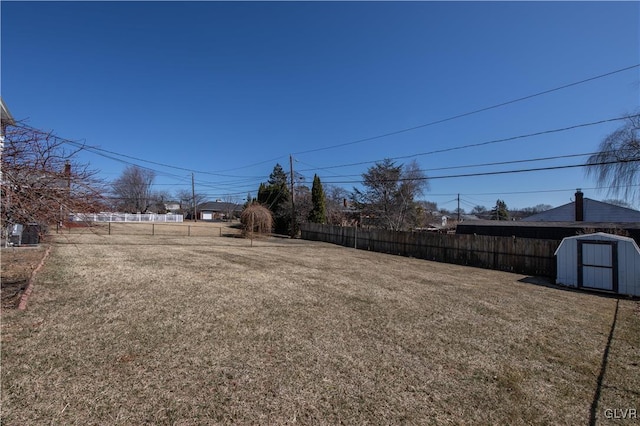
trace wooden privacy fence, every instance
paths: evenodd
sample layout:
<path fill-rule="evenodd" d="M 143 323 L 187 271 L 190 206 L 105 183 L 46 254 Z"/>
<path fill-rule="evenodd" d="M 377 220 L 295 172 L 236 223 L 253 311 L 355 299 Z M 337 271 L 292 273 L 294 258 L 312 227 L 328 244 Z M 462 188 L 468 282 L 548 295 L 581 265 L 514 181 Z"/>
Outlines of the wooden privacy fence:
<path fill-rule="evenodd" d="M 398 232 L 379 229 L 364 229 L 307 223 L 301 226 L 302 239 L 327 242 L 360 249 L 450 263 L 518 273 L 522 274 L 555 278 L 556 272 L 556 261 L 553 254 L 561 241 L 522 238 L 429 233 L 425 232 Z"/>

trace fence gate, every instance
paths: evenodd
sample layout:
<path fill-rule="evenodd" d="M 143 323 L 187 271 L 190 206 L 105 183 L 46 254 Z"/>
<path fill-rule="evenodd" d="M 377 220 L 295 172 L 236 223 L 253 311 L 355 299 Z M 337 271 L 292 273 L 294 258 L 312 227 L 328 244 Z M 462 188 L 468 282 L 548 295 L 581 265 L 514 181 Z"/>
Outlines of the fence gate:
<path fill-rule="evenodd" d="M 590 288 L 609 291 L 618 292 L 617 255 L 617 242 L 613 241 L 585 240 L 579 240 L 577 246 L 578 266 L 578 287 Z"/>

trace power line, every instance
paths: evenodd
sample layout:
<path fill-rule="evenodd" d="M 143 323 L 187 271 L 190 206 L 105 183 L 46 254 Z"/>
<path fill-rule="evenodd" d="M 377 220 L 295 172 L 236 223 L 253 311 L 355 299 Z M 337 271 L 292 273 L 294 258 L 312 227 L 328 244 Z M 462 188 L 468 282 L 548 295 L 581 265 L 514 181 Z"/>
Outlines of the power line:
<path fill-rule="evenodd" d="M 596 121 L 597 122 L 584 123 L 571 126 L 521 135 L 476 143 L 441 149 L 425 152 L 389 158 L 391 160 L 397 160 L 429 155 L 482 146 L 532 137 L 572 130 L 579 128 L 597 125 L 610 122 L 623 120 L 631 118 L 640 117 L 640 113 L 634 115 L 624 116 Z M 300 171 L 324 170 L 362 165 L 384 161 L 379 159 L 380 160 L 366 161 L 325 167 L 317 169 L 306 169 Z"/>
<path fill-rule="evenodd" d="M 311 150 L 296 152 L 297 155 L 335 148 L 390 136 L 449 121 L 536 97 L 626 71 L 640 66 L 640 64 L 634 65 L 537 93 L 498 104 L 413 127 L 359 140 Z M 130 162 L 113 156 L 118 156 L 159 166 L 206 175 L 240 178 L 250 178 L 246 176 L 225 175 L 218 172 L 201 171 L 148 160 L 88 145 L 57 136 L 51 133 L 52 137 L 76 147 L 112 160 L 146 169 L 162 175 L 175 178 L 187 184 L 186 178 Z M 402 159 L 463 149 L 547 134 L 610 122 L 640 116 L 640 115 L 627 116 L 567 127 L 561 129 L 549 130 L 530 134 L 437 150 L 392 158 L 393 159 Z M 512 171 L 494 172 L 432 177 L 428 179 L 442 179 L 446 178 L 478 176 L 493 174 L 514 173 L 560 168 L 581 167 L 585 165 L 572 165 L 547 168 L 529 169 Z M 361 162 L 314 169 L 309 169 L 301 171 L 322 170 L 366 164 L 376 162 L 374 161 Z M 285 157 L 280 155 L 279 157 L 245 166 L 223 170 L 228 171 L 243 169 L 275 161 Z M 242 184 L 238 182 L 223 182 L 216 184 L 211 183 L 210 186 L 227 185 L 236 188 Z M 44 133 L 46 133 L 25 124 L 18 126 Z M 523 162 L 538 160 L 519 160 Z M 461 168 L 466 166 L 457 166 L 452 168 Z M 444 170 L 448 168 L 441 168 L 436 170 Z M 344 183 L 354 183 L 352 180 Z M 326 182 L 330 183 L 342 183 L 340 182 Z M 486 165 L 497 165 L 498 163 Z"/>
<path fill-rule="evenodd" d="M 461 198 L 462 196 L 474 203 L 483 203 L 487 201 L 472 198 L 471 196 L 500 195 L 538 194 L 548 193 L 567 192 L 575 192 L 576 188 L 571 188 L 559 189 L 554 189 L 535 190 L 523 191 L 511 191 L 493 192 L 471 193 L 460 193 Z M 582 187 L 581 190 L 600 190 L 613 188 L 626 187 L 628 186 L 599 186 L 597 187 Z M 456 196 L 458 193 L 427 193 L 428 197 L 449 197 Z M 640 183 L 636 185 L 630 185 L 630 187 L 640 187 Z"/>
<path fill-rule="evenodd" d="M 484 163 L 463 165 L 424 169 L 420 169 L 421 172 L 425 172 L 445 170 L 449 170 L 467 168 L 484 167 L 488 166 L 503 165 L 523 163 L 543 161 L 589 156 L 597 153 L 592 152 L 590 153 L 573 154 L 543 157 L 528 159 L 514 160 L 498 162 Z M 362 174 L 352 175 L 336 175 L 336 177 L 351 177 L 362 176 Z"/>
<path fill-rule="evenodd" d="M 468 112 L 441 119 L 424 124 L 375 136 L 325 147 L 296 152 L 292 153 L 298 155 L 332 149 L 356 144 L 408 132 L 442 123 L 497 108 L 526 100 L 578 85 L 582 84 L 619 73 L 635 68 L 640 67 L 640 63 L 634 65 L 599 75 L 544 91 L 522 97 L 490 106 Z"/>
<path fill-rule="evenodd" d="M 336 148 L 355 144 L 399 134 L 453 120 L 537 97 L 606 77 L 636 68 L 640 67 L 640 63 L 626 67 L 554 88 L 486 107 L 416 126 L 371 137 L 325 147 L 302 151 L 292 153 L 298 155 Z M 245 177 L 243 176 L 225 175 L 220 172 L 239 170 L 264 164 L 279 160 L 285 158 L 285 155 L 244 166 L 211 172 L 192 169 L 159 162 L 153 161 L 92 146 L 80 143 L 53 135 L 59 140 L 103 157 L 128 164 L 133 164 L 120 159 L 115 158 L 106 154 L 114 155 L 163 167 L 195 173 L 215 176 L 230 177 Z M 396 157 L 398 159 L 430 154 L 431 153 L 422 153 L 410 156 Z M 357 165 L 371 163 L 369 162 L 352 163 L 351 165 Z M 39 131 L 39 130 L 22 124 L 23 127 Z M 505 140 L 488 142 L 491 143 L 497 143 Z M 536 134 L 529 135 L 532 136 L 545 133 L 544 132 Z M 592 124 L 599 124 L 606 121 L 604 121 Z M 563 130 L 567 130 L 576 127 L 571 127 Z M 459 147 L 454 149 L 461 149 L 464 147 Z M 159 172 L 153 169 L 147 168 L 156 172 Z M 346 167 L 347 165 L 339 167 Z"/>
<path fill-rule="evenodd" d="M 53 137 L 62 142 L 107 158 L 127 164 L 133 164 L 143 168 L 157 172 L 157 170 L 148 168 L 116 158 L 111 156 L 114 155 L 158 166 L 165 167 L 188 172 L 202 174 L 225 177 L 241 178 L 245 178 L 246 176 L 227 175 L 218 173 L 197 170 L 149 160 L 101 148 L 89 145 L 57 136 L 52 134 Z M 27 125 L 21 125 L 20 127 L 35 131 L 42 132 L 39 130 Z M 256 165 L 275 160 L 266 160 L 263 162 L 257 163 Z M 254 165 L 244 166 L 243 168 L 250 167 Z"/>
<path fill-rule="evenodd" d="M 484 193 L 464 194 L 460 194 L 463 195 L 511 195 L 526 194 L 545 193 L 562 192 L 575 191 L 577 188 L 571 188 L 567 189 L 560 189 L 542 190 L 522 191 L 500 192 L 488 192 Z M 603 187 L 602 186 L 598 187 L 582 188 L 584 190 L 599 190 L 612 188 L 616 188 L 627 187 L 625 186 L 610 186 Z M 640 184 L 636 185 L 628 185 L 634 187 L 639 187 Z"/>
<path fill-rule="evenodd" d="M 463 174 L 426 177 L 414 178 L 402 178 L 392 181 L 408 181 L 431 180 L 447 179 L 454 178 L 473 177 L 495 175 L 521 173 L 553 170 L 596 166 L 614 164 L 629 162 L 640 162 L 640 158 L 636 159 L 624 160 L 584 164 L 580 164 L 557 166 L 553 166 L 537 168 L 521 169 L 501 171 L 484 172 Z M 360 179 L 359 181 L 353 181 L 325 182 L 329 184 L 363 183 Z M 387 182 L 393 180 L 381 180 L 381 182 Z"/>

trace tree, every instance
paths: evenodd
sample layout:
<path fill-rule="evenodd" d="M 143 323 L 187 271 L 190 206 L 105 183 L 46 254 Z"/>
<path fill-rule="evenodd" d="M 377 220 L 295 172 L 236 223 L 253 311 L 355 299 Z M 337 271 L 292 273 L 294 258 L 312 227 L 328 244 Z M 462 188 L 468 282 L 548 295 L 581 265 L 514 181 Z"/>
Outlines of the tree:
<path fill-rule="evenodd" d="M 416 227 L 421 228 L 427 227 L 430 224 L 441 220 L 441 216 L 435 215 L 438 211 L 437 202 L 427 201 L 424 200 L 416 202 L 416 219 L 415 223 Z"/>
<path fill-rule="evenodd" d="M 553 206 L 546 204 L 538 204 L 538 205 L 531 207 L 526 207 L 517 212 L 517 213 L 520 218 L 524 218 L 549 210 L 553 208 Z"/>
<path fill-rule="evenodd" d="M 255 201 L 257 201 L 256 198 L 252 197 L 251 192 L 248 192 L 246 200 L 243 206 L 243 208 L 245 208 L 252 204 Z"/>
<path fill-rule="evenodd" d="M 351 194 L 345 189 L 341 187 L 331 185 L 327 185 L 325 188 L 326 215 L 327 223 L 334 225 L 341 225 L 347 221 L 347 206 L 344 204 L 351 198 Z"/>
<path fill-rule="evenodd" d="M 586 174 L 595 178 L 599 185 L 608 186 L 608 194 L 620 197 L 626 200 L 640 200 L 640 160 L 640 114 L 628 118 L 625 124 L 609 135 L 602 141 L 599 147 L 599 152 L 590 156 L 587 162 Z"/>
<path fill-rule="evenodd" d="M 274 186 L 281 188 L 287 188 L 287 184 L 288 178 L 281 165 L 278 162 L 274 167 L 274 168 L 268 179 L 268 184 Z"/>
<path fill-rule="evenodd" d="M 299 224 L 309 221 L 310 214 L 313 208 L 312 197 L 312 191 L 307 185 L 298 185 L 294 188 L 295 194 L 295 220 L 296 234 L 299 229 Z M 291 206 L 289 203 L 287 212 L 291 213 Z"/>
<path fill-rule="evenodd" d="M 236 214 L 236 209 L 238 205 L 235 198 L 230 194 L 226 194 L 223 198 L 225 204 L 224 219 L 227 220 L 232 220 L 236 217 L 237 213 Z"/>
<path fill-rule="evenodd" d="M 166 203 L 171 197 L 167 191 L 158 191 L 156 192 L 152 192 L 150 198 L 150 205 L 148 210 L 154 213 L 163 214 L 167 214 Z"/>
<path fill-rule="evenodd" d="M 2 227 L 6 229 L 9 224 L 37 223 L 43 225 L 67 221 L 69 213 L 86 213 L 97 212 L 105 209 L 102 182 L 96 178 L 97 172 L 90 169 L 88 165 L 78 161 L 76 154 L 84 148 L 81 144 L 61 138 L 50 132 L 45 132 L 20 123 L 8 125 L 3 121 L 2 126 L 4 131 L 6 126 L 5 142 L 0 165 L 2 171 L 1 194 L 1 213 Z"/>
<path fill-rule="evenodd" d="M 152 194 L 151 189 L 155 176 L 155 172 L 151 170 L 134 165 L 130 165 L 125 168 L 120 177 L 113 182 L 112 187 L 112 192 L 116 199 L 119 209 L 127 213 L 144 213 L 148 210 L 152 203 Z"/>
<path fill-rule="evenodd" d="M 498 199 L 495 206 L 491 209 L 491 220 L 509 220 L 509 214 L 506 203 L 502 200 Z"/>
<path fill-rule="evenodd" d="M 482 219 L 489 219 L 491 214 L 491 213 L 485 206 L 479 205 L 475 205 L 470 212 L 470 214 L 474 215 L 479 218 Z"/>
<path fill-rule="evenodd" d="M 421 195 L 428 186 L 427 178 L 419 168 L 418 164 L 414 161 L 406 165 L 396 165 L 390 158 L 371 166 L 363 176 L 364 191 L 354 188 L 353 199 L 372 225 L 391 230 L 401 230 L 409 228 L 416 219 L 416 207 L 415 198 Z"/>
<path fill-rule="evenodd" d="M 254 201 L 253 203 L 244 208 L 240 217 L 243 228 L 243 235 L 251 239 L 251 245 L 256 234 L 261 235 L 266 234 L 271 232 L 274 223 L 271 211 L 265 207 Z"/>
<path fill-rule="evenodd" d="M 188 218 L 193 218 L 193 211 L 194 205 L 198 205 L 204 202 L 208 197 L 204 194 L 195 192 L 195 203 L 194 200 L 194 195 L 191 189 L 181 189 L 176 191 L 175 197 L 180 204 L 182 213 Z"/>
<path fill-rule="evenodd" d="M 314 177 L 311 193 L 312 208 L 309 214 L 309 221 L 313 223 L 321 223 L 321 224 L 326 222 L 326 199 L 325 194 L 320 179 L 316 174 Z"/>
<path fill-rule="evenodd" d="M 471 211 L 471 214 L 478 215 L 484 214 L 487 212 L 487 208 L 485 206 L 477 205 L 476 206 L 475 205 Z"/>
<path fill-rule="evenodd" d="M 288 233 L 291 220 L 291 213 L 290 202 L 291 204 L 290 192 L 287 186 L 287 176 L 280 164 L 276 164 L 268 179 L 267 184 L 261 183 L 258 190 L 257 201 L 268 208 L 273 214 L 275 224 L 274 229 L 276 233 L 284 234 Z"/>

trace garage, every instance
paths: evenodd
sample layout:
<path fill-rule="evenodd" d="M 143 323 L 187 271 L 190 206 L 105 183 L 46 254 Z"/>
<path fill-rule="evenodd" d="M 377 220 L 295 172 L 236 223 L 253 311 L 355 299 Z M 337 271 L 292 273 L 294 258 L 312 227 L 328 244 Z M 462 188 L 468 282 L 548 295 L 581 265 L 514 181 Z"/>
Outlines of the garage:
<path fill-rule="evenodd" d="M 603 233 L 595 233 L 564 238 L 555 253 L 557 264 L 557 274 L 556 283 L 568 286 L 614 293 L 618 294 L 640 296 L 640 250 L 633 239 L 626 237 Z"/>

